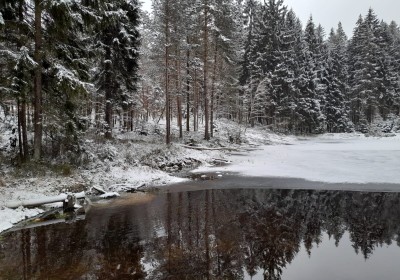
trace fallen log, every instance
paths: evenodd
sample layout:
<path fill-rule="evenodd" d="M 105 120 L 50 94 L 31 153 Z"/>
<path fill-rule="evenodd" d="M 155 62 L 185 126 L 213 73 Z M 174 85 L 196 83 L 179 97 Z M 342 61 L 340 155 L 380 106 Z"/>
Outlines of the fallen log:
<path fill-rule="evenodd" d="M 213 158 L 212 160 L 216 162 L 229 163 L 230 163 L 230 161 L 225 159 Z"/>
<path fill-rule="evenodd" d="M 106 191 L 99 187 L 93 186 L 92 188 L 96 190 L 97 191 L 102 194 L 106 194 Z"/>
<path fill-rule="evenodd" d="M 135 185 L 127 183 L 123 183 L 121 184 L 115 184 L 110 186 L 110 189 L 116 189 L 116 188 L 122 191 L 130 193 L 139 192 L 145 192 L 145 190 L 143 190 L 146 186 L 145 182 L 139 185 Z"/>
<path fill-rule="evenodd" d="M 240 150 L 233 148 L 224 147 L 218 148 L 213 148 L 198 146 L 181 145 L 185 148 L 197 150 L 202 150 L 219 151 L 234 151 L 239 152 Z"/>
<path fill-rule="evenodd" d="M 11 209 L 15 209 L 22 206 L 23 207 L 35 207 L 47 204 L 58 202 L 63 202 L 68 199 L 68 194 L 62 194 L 60 195 L 51 197 L 47 197 L 22 201 L 13 201 L 8 203 L 4 206 Z M 84 199 L 85 197 L 85 192 L 80 192 L 82 193 L 77 193 L 73 195 L 78 199 Z"/>
<path fill-rule="evenodd" d="M 93 186 L 92 188 L 101 194 L 100 197 L 101 198 L 106 199 L 118 197 L 120 196 L 120 194 L 116 192 L 107 192 L 103 189 L 99 187 Z"/>

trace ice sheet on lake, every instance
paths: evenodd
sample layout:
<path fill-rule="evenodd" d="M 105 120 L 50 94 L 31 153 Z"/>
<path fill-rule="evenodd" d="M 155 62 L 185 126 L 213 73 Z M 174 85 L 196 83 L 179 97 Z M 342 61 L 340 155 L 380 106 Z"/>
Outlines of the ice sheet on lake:
<path fill-rule="evenodd" d="M 320 137 L 299 139 L 292 145 L 279 145 L 263 146 L 261 150 L 252 152 L 245 155 L 232 156 L 233 165 L 212 169 L 213 171 L 220 170 L 231 172 L 238 172 L 245 176 L 266 177 L 276 177 L 299 178 L 311 181 L 318 181 L 332 183 L 381 183 L 400 184 L 400 136 L 384 138 L 367 137 L 357 134 L 341 134 L 329 135 L 318 136 Z M 209 166 L 196 171 L 210 171 Z"/>

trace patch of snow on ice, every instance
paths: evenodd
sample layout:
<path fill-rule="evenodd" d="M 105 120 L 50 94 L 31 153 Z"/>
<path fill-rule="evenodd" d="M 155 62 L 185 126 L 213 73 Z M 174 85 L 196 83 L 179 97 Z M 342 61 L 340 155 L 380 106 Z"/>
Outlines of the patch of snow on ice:
<path fill-rule="evenodd" d="M 25 219 L 33 217 L 41 213 L 43 213 L 43 210 L 37 208 L 33 209 L 29 209 L 21 207 L 16 209 L 3 208 L 5 209 L 0 209 L 0 232 L 1 232 L 10 228 L 15 224 Z"/>

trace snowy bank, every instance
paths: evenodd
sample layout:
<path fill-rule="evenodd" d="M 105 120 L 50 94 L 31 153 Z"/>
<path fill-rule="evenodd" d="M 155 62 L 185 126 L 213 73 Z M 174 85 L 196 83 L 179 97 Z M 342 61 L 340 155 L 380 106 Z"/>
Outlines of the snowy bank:
<path fill-rule="evenodd" d="M 32 165 L 19 170 L 11 166 L 0 169 L 0 232 L 9 229 L 14 224 L 42 213 L 44 210 L 39 208 L 31 209 L 20 208 L 13 210 L 4 207 L 9 201 L 22 201 L 56 196 L 68 192 L 76 193 L 89 190 L 94 186 L 99 186 L 108 192 L 114 194 L 142 186 L 151 186 L 158 187 L 183 181 L 188 179 L 173 176 L 177 171 L 189 169 L 224 156 L 223 151 L 197 151 L 185 148 L 179 143 L 168 146 L 161 144 L 162 139 L 156 139 L 152 137 L 143 137 L 133 133 L 127 133 L 112 141 L 99 144 L 92 140 L 87 140 L 85 144 L 86 155 L 85 164 L 71 170 L 69 175 L 52 172 L 43 167 Z M 45 169 L 44 174 L 41 170 L 37 169 Z"/>
<path fill-rule="evenodd" d="M 36 208 L 34 209 L 29 209 L 21 207 L 19 208 L 14 210 L 6 208 L 0 209 L 0 232 L 1 232 L 10 228 L 15 224 L 26 219 L 33 217 L 39 214 L 44 212 L 44 210 Z"/>

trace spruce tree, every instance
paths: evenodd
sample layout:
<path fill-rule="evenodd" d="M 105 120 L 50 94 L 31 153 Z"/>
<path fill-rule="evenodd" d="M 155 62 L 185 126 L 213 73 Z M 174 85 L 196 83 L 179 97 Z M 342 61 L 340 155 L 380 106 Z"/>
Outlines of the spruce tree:
<path fill-rule="evenodd" d="M 272 75 L 272 92 L 276 99 L 276 105 L 275 116 L 278 128 L 284 129 L 286 131 L 293 131 L 295 128 L 295 112 L 297 105 L 297 90 L 295 86 L 299 71 L 298 58 L 299 53 L 301 50 L 302 31 L 299 21 L 294 12 L 291 10 L 286 14 L 284 26 L 281 31 L 280 48 L 275 53 L 275 58 L 277 62 L 277 65 Z"/>
<path fill-rule="evenodd" d="M 261 14 L 261 4 L 254 0 L 247 0 L 244 5 L 243 12 L 243 25 L 245 26 L 244 31 L 245 36 L 243 39 L 243 49 L 244 49 L 240 64 L 240 75 L 239 77 L 240 89 L 243 101 L 244 110 L 248 120 L 254 126 L 254 99 L 258 81 L 258 70 L 255 64 L 255 59 L 258 49 L 255 44 L 259 34 L 258 24 Z"/>
<path fill-rule="evenodd" d="M 81 153 L 79 144 L 80 136 L 87 125 L 86 116 L 81 114 L 83 106 L 89 106 L 82 100 L 87 100 L 86 96 L 89 94 L 90 84 L 90 52 L 89 43 L 86 38 L 91 27 L 81 19 L 84 15 L 85 7 L 81 5 L 80 1 L 52 1 L 46 8 L 46 14 L 54 20 L 47 21 L 45 18 L 45 28 L 46 32 L 43 35 L 43 41 L 46 42 L 43 47 L 43 90 L 46 94 L 43 100 L 43 109 L 46 120 L 43 128 L 51 144 L 53 156 L 62 154 L 66 151 L 71 151 L 77 154 Z"/>
<path fill-rule="evenodd" d="M 95 82 L 98 88 L 99 92 L 104 94 L 105 106 L 105 138 L 112 138 L 113 120 L 113 113 L 115 109 L 120 111 L 127 110 L 132 104 L 132 95 L 135 91 L 137 78 L 139 47 L 139 35 L 138 31 L 139 19 L 139 7 L 136 0 L 121 0 L 115 1 L 103 0 L 99 2 L 99 14 L 100 20 L 96 25 L 96 46 L 100 52 L 97 53 L 98 59 L 98 69 Z"/>
<path fill-rule="evenodd" d="M 365 19 L 360 18 L 354 31 L 353 37 L 349 46 L 350 59 L 350 80 L 351 102 L 352 117 L 357 129 L 366 131 L 368 123 L 373 121 L 377 113 L 381 86 L 383 80 L 379 73 L 383 70 L 380 61 L 383 54 L 379 47 L 379 22 L 373 10 L 369 9 L 368 13 Z"/>
<path fill-rule="evenodd" d="M 389 25 L 389 31 L 391 39 L 392 44 L 389 48 L 389 52 L 391 57 L 391 62 L 393 74 L 394 81 L 394 92 L 393 103 L 391 107 L 391 113 L 396 116 L 400 115 L 400 29 L 396 22 L 392 21 Z"/>
<path fill-rule="evenodd" d="M 351 130 L 351 124 L 348 116 L 347 87 L 347 37 L 340 22 L 339 23 L 336 32 L 332 29 L 328 40 L 328 49 L 329 53 L 327 61 L 327 67 L 326 86 L 327 84 L 325 99 L 325 110 L 327 129 L 328 132 L 343 132 Z"/>
<path fill-rule="evenodd" d="M 250 56 L 252 63 L 251 78 L 250 82 L 251 91 L 254 92 L 258 91 L 258 95 L 260 94 L 260 85 L 263 84 L 261 88 L 265 88 L 266 80 L 270 84 L 270 79 L 274 70 L 277 65 L 277 61 L 276 56 L 280 49 L 281 31 L 284 25 L 284 21 L 287 10 L 286 6 L 283 5 L 283 1 L 270 0 L 263 5 L 262 13 L 255 27 L 254 40 Z M 273 123 L 277 102 L 273 92 L 269 91 L 261 94 L 267 97 L 263 100 L 257 97 L 257 103 L 261 102 L 264 104 L 254 104 L 254 107 L 259 107 L 266 108 L 266 112 L 257 118 L 261 120 L 262 117 L 269 124 Z"/>
<path fill-rule="evenodd" d="M 0 61 L 1 74 L 0 81 L 1 87 L 0 91 L 2 92 L 0 99 L 5 98 L 16 101 L 18 113 L 17 115 L 18 133 L 19 157 L 21 161 L 25 161 L 29 159 L 28 131 L 27 130 L 27 108 L 31 96 L 33 81 L 32 77 L 33 71 L 36 65 L 28 48 L 30 40 L 29 35 L 30 28 L 27 13 L 28 7 L 26 1 L 4 1 L 0 7 L 0 13 L 1 17 L 0 24 L 1 33 L 0 38 L 0 51 L 2 54 Z"/>
<path fill-rule="evenodd" d="M 320 82 L 319 75 L 318 59 L 320 53 L 319 44 L 315 26 L 311 16 L 304 31 L 304 40 L 303 44 L 304 50 L 300 63 L 300 74 L 297 83 L 298 90 L 299 92 L 298 105 L 296 109 L 296 115 L 298 118 L 300 132 L 305 133 L 318 133 L 323 131 L 324 116 L 322 112 L 320 97 L 317 92 L 318 83 Z"/>
<path fill-rule="evenodd" d="M 396 61 L 396 55 L 398 44 L 396 47 L 396 39 L 391 33 L 389 25 L 385 22 L 381 22 L 377 34 L 378 32 L 379 59 L 378 57 L 379 70 L 378 74 L 379 78 L 379 89 L 378 87 L 379 94 L 378 98 L 379 114 L 385 121 L 391 114 L 395 113 L 395 108 L 398 103 L 399 83 L 399 72 L 395 70 L 399 68 Z"/>

